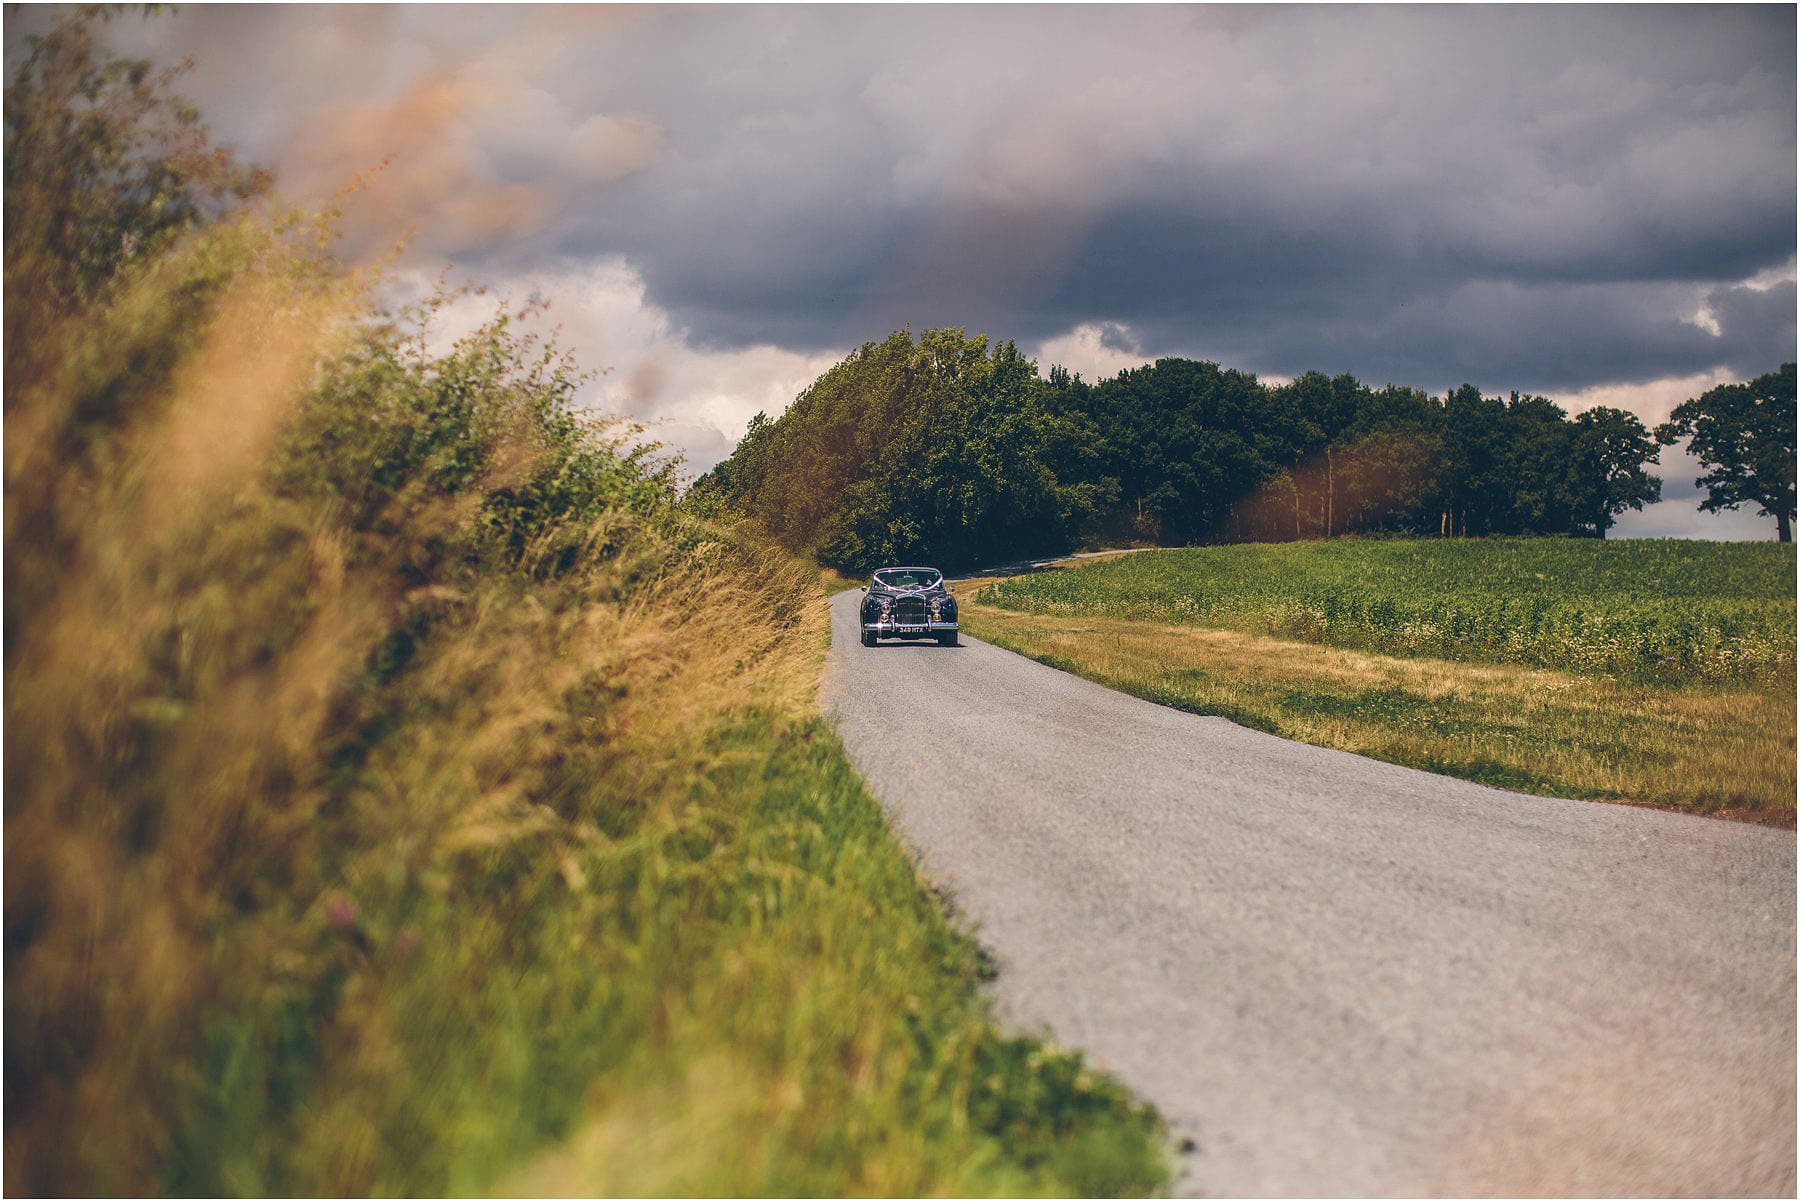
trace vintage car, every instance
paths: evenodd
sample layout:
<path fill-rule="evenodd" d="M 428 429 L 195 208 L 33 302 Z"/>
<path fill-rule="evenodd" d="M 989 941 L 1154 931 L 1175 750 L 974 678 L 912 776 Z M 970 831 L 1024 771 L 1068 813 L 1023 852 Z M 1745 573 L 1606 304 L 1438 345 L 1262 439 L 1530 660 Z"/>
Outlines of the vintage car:
<path fill-rule="evenodd" d="M 874 572 L 860 605 L 861 643 L 872 648 L 880 638 L 898 638 L 907 640 L 934 639 L 942 646 L 956 646 L 958 642 L 957 604 L 937 569 L 926 567 L 884 567 Z"/>

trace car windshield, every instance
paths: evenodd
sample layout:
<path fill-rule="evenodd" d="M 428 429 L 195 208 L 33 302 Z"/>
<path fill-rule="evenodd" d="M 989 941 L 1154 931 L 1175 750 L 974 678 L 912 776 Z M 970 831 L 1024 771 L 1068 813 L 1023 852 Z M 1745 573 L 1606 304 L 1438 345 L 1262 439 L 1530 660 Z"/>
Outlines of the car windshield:
<path fill-rule="evenodd" d="M 876 571 L 875 576 L 877 583 L 893 589 L 924 589 L 934 587 L 943 579 L 940 572 L 930 568 L 889 568 Z"/>

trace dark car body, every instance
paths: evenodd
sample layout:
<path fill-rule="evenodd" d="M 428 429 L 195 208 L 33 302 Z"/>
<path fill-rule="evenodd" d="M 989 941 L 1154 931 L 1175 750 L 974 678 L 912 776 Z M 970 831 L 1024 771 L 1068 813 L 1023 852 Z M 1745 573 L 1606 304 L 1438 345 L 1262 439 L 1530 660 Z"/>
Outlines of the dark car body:
<path fill-rule="evenodd" d="M 956 646 L 958 638 L 957 606 L 939 571 L 933 568 L 896 566 L 878 569 L 873 574 L 860 605 L 861 642 L 865 646 L 874 646 L 880 638 L 898 638 L 906 640 L 935 639 L 940 645 Z"/>

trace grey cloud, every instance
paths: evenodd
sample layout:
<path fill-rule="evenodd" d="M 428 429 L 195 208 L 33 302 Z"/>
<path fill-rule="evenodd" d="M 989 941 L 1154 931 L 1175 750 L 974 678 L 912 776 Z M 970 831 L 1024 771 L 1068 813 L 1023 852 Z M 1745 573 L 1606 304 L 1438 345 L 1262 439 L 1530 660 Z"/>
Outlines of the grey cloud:
<path fill-rule="evenodd" d="M 472 272 L 499 276 L 622 255 L 642 273 L 648 297 L 701 347 L 842 348 L 899 325 L 960 324 L 1035 344 L 1084 323 L 1123 323 L 1148 351 L 1199 355 L 1285 376 L 1314 367 L 1438 388 L 1463 381 L 1549 392 L 1727 368 L 1749 374 L 1794 356 L 1793 284 L 1756 291 L 1741 282 L 1794 258 L 1794 9 L 1780 6 L 1384 7 L 905 7 L 222 9 L 200 6 L 128 34 L 164 53 L 195 55 L 194 91 L 222 130 L 279 163 L 320 111 L 384 112 L 434 70 L 485 88 L 435 147 L 393 146 L 438 164 L 419 185 L 494 191 L 499 212 L 465 198 L 450 253 Z M 1689 320 L 1703 308 L 1718 322 L 1717 335 Z"/>
<path fill-rule="evenodd" d="M 1709 294 L 1707 306 L 1721 330 L 1722 340 L 1729 348 L 1728 357 L 1720 360 L 1740 375 L 1750 377 L 1772 370 L 1781 363 L 1794 361 L 1794 318 L 1796 306 L 1796 285 L 1790 280 L 1764 289 L 1742 286 L 1717 289 Z"/>
<path fill-rule="evenodd" d="M 884 43 L 890 56 L 860 93 L 839 90 L 856 75 L 844 70 L 815 95 L 810 122 L 793 116 L 788 90 L 771 107 L 809 129 L 802 141 L 765 136 L 782 122 L 716 115 L 743 139 L 718 142 L 715 159 L 648 174 L 580 248 L 623 244 L 643 266 L 653 295 L 704 339 L 837 346 L 900 324 L 962 324 L 1038 340 L 1085 321 L 1124 321 L 1159 349 L 1250 356 L 1245 366 L 1291 374 L 1331 357 L 1365 374 L 1566 388 L 1780 356 L 1793 337 L 1771 297 L 1749 298 L 1717 338 L 1684 323 L 1708 292 L 1793 255 L 1792 14 L 1771 10 L 1415 10 L 1244 13 L 1056 10 L 1020 22 L 980 9 L 968 22 L 967 43 L 993 58 L 991 33 L 1012 33 L 1034 64 L 983 90 L 954 44 L 921 51 L 916 26 L 955 21 L 927 13 Z M 778 41 L 783 81 L 810 68 L 787 57 L 796 44 L 844 34 L 842 13 L 810 25 L 789 13 Z M 732 186 L 675 188 L 683 203 L 661 205 L 673 178 L 724 166 Z M 891 13 L 864 17 L 864 34 L 895 33 Z M 702 231 L 680 252 L 681 230 Z"/>
<path fill-rule="evenodd" d="M 1663 502 L 1680 501 L 1692 506 L 1706 495 L 1706 490 L 1696 483 L 1705 470 L 1697 458 L 1692 455 L 1686 442 L 1661 448 L 1658 465 L 1652 470 L 1662 478 L 1662 498 Z"/>
<path fill-rule="evenodd" d="M 1212 323 L 1184 336 L 1174 328 L 1144 334 L 1161 345 L 1218 345 L 1225 360 L 1349 371 L 1374 382 L 1395 381 L 1439 390 L 1472 381 L 1491 391 L 1510 388 L 1556 394 L 1599 382 L 1640 383 L 1689 373 L 1714 364 L 1727 364 L 1742 372 L 1769 370 L 1792 355 L 1794 287 L 1787 283 L 1759 293 L 1749 289 L 1730 289 L 1731 305 L 1715 305 L 1716 335 L 1681 316 L 1696 309 L 1699 292 L 1684 285 L 1642 284 L 1527 285 L 1508 282 L 1476 282 L 1399 297 L 1373 297 L 1360 309 L 1353 306 L 1296 323 L 1264 322 L 1228 309 L 1211 315 Z"/>
<path fill-rule="evenodd" d="M 1099 344 L 1106 349 L 1129 354 L 1141 353 L 1142 348 L 1139 341 L 1128 328 L 1117 323 L 1107 322 L 1099 327 Z"/>

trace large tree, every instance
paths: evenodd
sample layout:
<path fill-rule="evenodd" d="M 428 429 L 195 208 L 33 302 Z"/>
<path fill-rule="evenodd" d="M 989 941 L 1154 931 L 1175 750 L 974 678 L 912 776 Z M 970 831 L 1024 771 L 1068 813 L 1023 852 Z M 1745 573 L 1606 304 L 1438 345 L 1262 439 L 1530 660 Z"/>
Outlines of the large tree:
<path fill-rule="evenodd" d="M 1646 470 L 1645 465 L 1658 459 L 1659 450 L 1650 432 L 1636 416 L 1617 408 L 1597 407 L 1578 414 L 1573 423 L 1573 447 L 1568 463 L 1567 486 L 1573 533 L 1603 538 L 1617 516 L 1627 509 L 1641 510 L 1644 505 L 1661 500 L 1661 481 Z"/>
<path fill-rule="evenodd" d="M 1695 482 L 1709 494 L 1698 506 L 1703 511 L 1719 511 L 1754 502 L 1763 514 L 1775 517 L 1781 542 L 1791 541 L 1796 505 L 1795 445 L 1796 429 L 1795 363 L 1745 383 L 1721 385 L 1682 403 L 1656 432 L 1657 440 L 1667 446 L 1687 437 L 1691 451 L 1707 471 Z"/>
<path fill-rule="evenodd" d="M 1100 477 L 1093 427 L 1083 417 L 1057 411 L 1050 388 L 1013 344 L 948 329 L 926 331 L 916 339 L 907 330 L 865 345 L 817 379 L 784 414 L 772 421 L 759 414 L 734 455 L 694 483 L 692 504 L 743 512 L 789 548 L 814 553 L 827 565 L 855 570 L 909 560 L 961 566 L 1069 548 L 1098 503 L 1114 489 Z"/>

